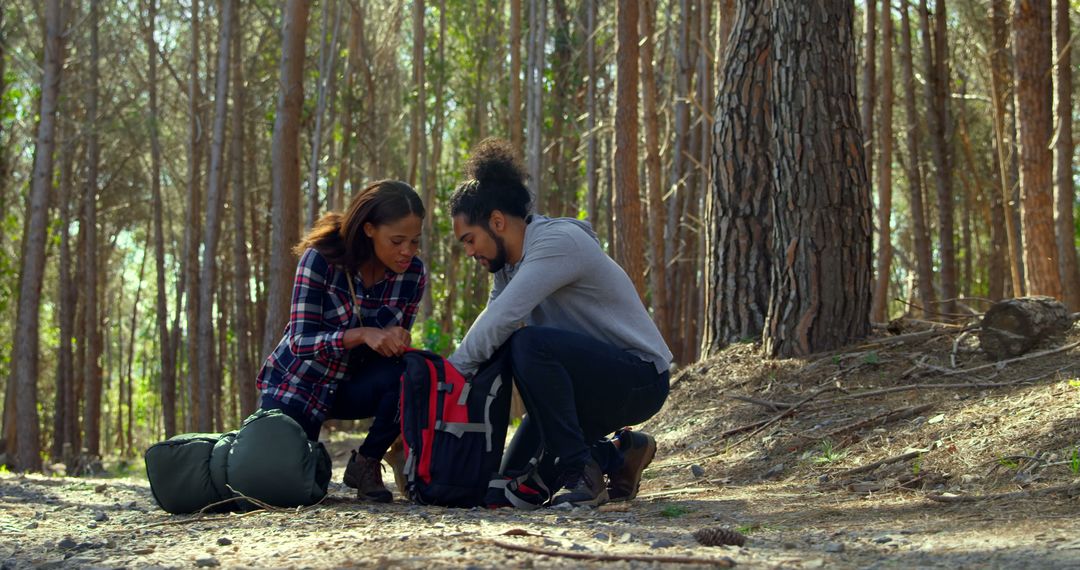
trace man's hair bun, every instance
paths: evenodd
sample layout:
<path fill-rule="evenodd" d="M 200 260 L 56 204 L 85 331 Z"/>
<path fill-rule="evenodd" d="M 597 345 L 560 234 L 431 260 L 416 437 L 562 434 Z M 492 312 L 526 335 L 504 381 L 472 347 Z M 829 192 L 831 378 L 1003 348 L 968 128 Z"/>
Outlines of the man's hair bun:
<path fill-rule="evenodd" d="M 484 185 L 492 184 L 499 185 L 523 185 L 525 178 L 524 171 L 517 158 L 512 143 L 503 139 L 490 138 L 482 140 L 473 150 L 472 155 L 465 167 L 465 176 L 474 179 Z"/>

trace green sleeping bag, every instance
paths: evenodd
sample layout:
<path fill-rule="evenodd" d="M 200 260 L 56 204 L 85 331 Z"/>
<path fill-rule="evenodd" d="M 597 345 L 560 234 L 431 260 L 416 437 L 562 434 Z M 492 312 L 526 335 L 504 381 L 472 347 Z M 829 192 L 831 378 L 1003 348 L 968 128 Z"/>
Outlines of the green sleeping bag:
<path fill-rule="evenodd" d="M 274 506 L 291 507 L 314 504 L 326 496 L 331 472 L 330 457 L 322 443 L 309 441 L 301 427 L 293 420 L 279 410 L 259 410 L 244 421 L 240 430 L 223 434 L 192 433 L 178 435 L 149 447 L 144 456 L 148 478 L 154 498 L 164 511 L 176 514 L 197 512 L 207 506 L 237 496 L 233 491 Z M 215 507 L 213 511 L 225 511 L 251 507 L 247 501 L 234 501 Z"/>

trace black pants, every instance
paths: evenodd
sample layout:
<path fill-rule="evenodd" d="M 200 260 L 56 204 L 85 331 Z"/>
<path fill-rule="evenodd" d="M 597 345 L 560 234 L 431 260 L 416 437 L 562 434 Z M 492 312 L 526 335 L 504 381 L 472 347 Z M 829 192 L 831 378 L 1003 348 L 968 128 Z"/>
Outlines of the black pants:
<path fill-rule="evenodd" d="M 523 393 L 528 413 L 519 427 L 504 456 L 502 471 L 508 473 L 524 469 L 541 445 L 546 449 L 539 473 L 546 482 L 555 483 L 559 472 L 581 466 L 591 454 L 605 472 L 612 472 L 621 465 L 622 457 L 606 437 L 622 427 L 643 422 L 659 411 L 667 397 L 669 389 L 669 372 L 658 373 L 654 364 L 604 342 L 583 334 L 547 327 L 525 327 L 514 333 L 508 341 L 514 378 Z"/>
<path fill-rule="evenodd" d="M 339 383 L 327 419 L 357 419 L 374 418 L 367 436 L 357 451 L 363 456 L 380 460 L 401 432 L 397 414 L 400 391 L 400 378 L 404 370 L 404 361 L 399 357 L 386 358 L 378 355 L 366 347 L 351 350 L 349 366 L 349 380 Z M 323 424 L 304 417 L 283 406 L 278 402 L 264 398 L 261 405 L 265 409 L 282 409 L 302 426 L 310 440 L 317 441 Z"/>

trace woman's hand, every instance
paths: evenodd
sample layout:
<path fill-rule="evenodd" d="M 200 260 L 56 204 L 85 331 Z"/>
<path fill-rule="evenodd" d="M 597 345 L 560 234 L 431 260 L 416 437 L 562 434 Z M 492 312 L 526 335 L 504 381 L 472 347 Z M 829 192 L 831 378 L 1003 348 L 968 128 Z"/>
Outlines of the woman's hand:
<path fill-rule="evenodd" d="M 405 348 L 411 347 L 411 334 L 405 329 L 399 326 L 394 326 L 384 329 L 395 334 L 399 337 L 400 341 Z"/>
<path fill-rule="evenodd" d="M 363 343 L 366 344 L 377 353 L 385 357 L 398 356 L 404 353 L 405 348 L 408 346 L 400 333 L 393 330 L 394 329 L 363 328 Z"/>

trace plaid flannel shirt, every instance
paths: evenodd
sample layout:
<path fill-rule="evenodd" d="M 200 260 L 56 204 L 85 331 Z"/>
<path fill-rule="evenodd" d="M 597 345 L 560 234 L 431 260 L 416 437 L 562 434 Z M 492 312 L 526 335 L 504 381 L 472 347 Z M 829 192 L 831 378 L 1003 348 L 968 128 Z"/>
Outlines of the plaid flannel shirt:
<path fill-rule="evenodd" d="M 401 275 L 388 270 L 383 279 L 369 289 L 365 289 L 357 277 L 353 282 L 358 298 L 354 301 L 350 292 L 347 273 L 329 262 L 314 249 L 307 249 L 299 261 L 294 282 L 290 318 L 280 342 L 266 360 L 257 376 L 257 386 L 262 395 L 282 403 L 311 420 L 321 422 L 325 420 L 338 384 L 348 378 L 348 351 L 344 346 L 344 334 L 347 329 L 359 326 L 381 328 L 400 326 L 408 330 L 413 324 L 427 281 L 424 265 L 418 257 L 414 257 L 408 269 Z M 355 319 L 354 305 L 359 305 L 359 324 Z"/>

